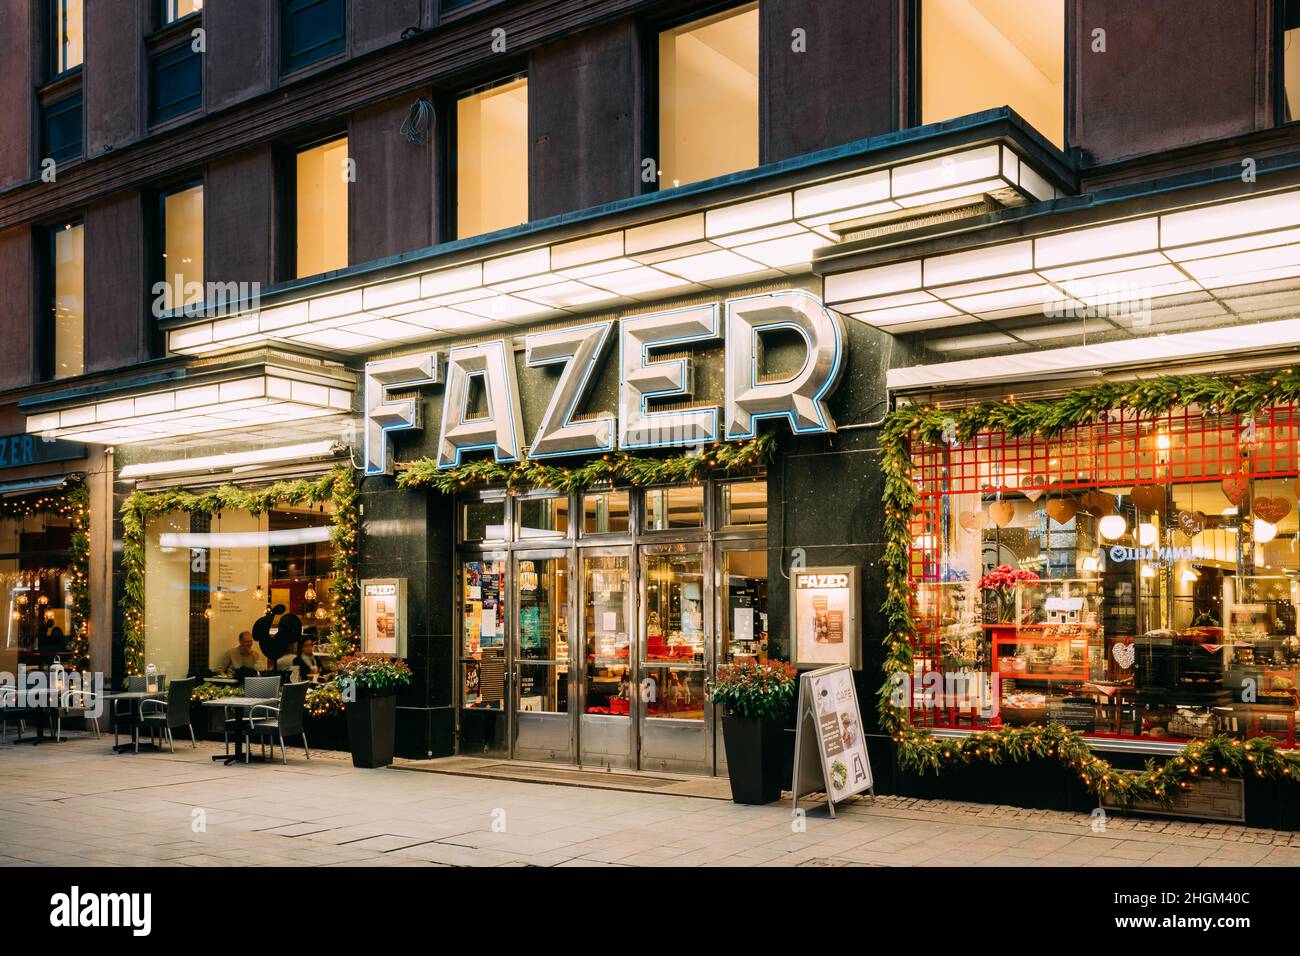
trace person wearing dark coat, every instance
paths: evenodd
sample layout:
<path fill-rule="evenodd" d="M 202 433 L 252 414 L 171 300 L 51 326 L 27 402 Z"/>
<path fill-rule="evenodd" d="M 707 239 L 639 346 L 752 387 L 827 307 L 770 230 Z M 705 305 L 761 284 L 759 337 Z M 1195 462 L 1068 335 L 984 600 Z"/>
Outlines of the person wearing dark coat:
<path fill-rule="evenodd" d="M 253 623 L 251 628 L 254 639 L 262 652 L 269 662 L 274 662 L 283 654 L 283 650 L 287 648 L 287 644 L 281 645 L 282 630 L 272 636 L 271 629 L 275 621 L 275 617 L 284 613 L 285 609 L 284 605 L 278 604 L 268 609 L 266 614 Z"/>
<path fill-rule="evenodd" d="M 303 628 L 300 618 L 291 612 L 286 612 L 279 618 L 278 627 L 275 639 L 278 650 L 277 659 L 287 653 L 296 653 L 303 634 Z M 284 607 L 277 605 L 282 611 Z"/>

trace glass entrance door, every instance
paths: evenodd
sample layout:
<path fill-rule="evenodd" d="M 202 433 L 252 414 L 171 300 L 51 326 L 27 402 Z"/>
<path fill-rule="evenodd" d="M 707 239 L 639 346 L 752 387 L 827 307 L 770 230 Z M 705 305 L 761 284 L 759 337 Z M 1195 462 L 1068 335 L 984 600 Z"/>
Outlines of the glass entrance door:
<path fill-rule="evenodd" d="M 718 576 L 717 613 L 717 667 L 729 663 L 762 662 L 767 661 L 768 639 L 768 588 L 767 565 L 768 555 L 763 542 L 738 541 L 719 545 L 715 562 Z M 727 771 L 725 751 L 721 738 L 721 718 L 714 708 L 716 772 L 724 775 Z"/>
<path fill-rule="evenodd" d="M 462 615 L 459 702 L 460 753 L 507 756 L 509 747 L 506 706 L 506 561 L 503 552 L 465 558 L 460 565 L 461 611 Z"/>
<path fill-rule="evenodd" d="M 705 696 L 705 681 L 712 668 L 711 615 L 712 590 L 707 573 L 705 549 L 699 544 L 646 546 L 641 549 L 640 636 L 638 643 L 638 721 L 641 769 L 706 774 L 713 773 L 712 718 Z"/>
<path fill-rule="evenodd" d="M 571 712 L 570 623 L 570 603 L 571 583 L 567 557 L 563 552 L 523 553 L 514 555 L 514 606 L 516 613 L 513 630 L 512 688 L 514 741 L 513 756 L 518 759 L 566 762 L 573 762 L 573 732 Z"/>
<path fill-rule="evenodd" d="M 625 550 L 615 553 L 582 553 L 582 639 L 579 672 L 581 687 L 581 707 L 579 723 L 579 754 L 580 764 L 620 768 L 634 768 L 636 764 L 632 717 L 636 703 L 635 682 L 630 651 L 632 642 L 632 591 L 630 571 L 631 553 Z"/>

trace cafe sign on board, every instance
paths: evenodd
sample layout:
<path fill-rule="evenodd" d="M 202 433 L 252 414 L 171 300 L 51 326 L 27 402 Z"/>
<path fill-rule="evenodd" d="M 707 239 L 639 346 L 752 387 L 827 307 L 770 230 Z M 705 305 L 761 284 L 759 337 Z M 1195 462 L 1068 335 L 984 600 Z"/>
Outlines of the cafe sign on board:
<path fill-rule="evenodd" d="M 420 428 L 420 401 L 408 393 L 424 385 L 444 387 L 437 456 L 440 468 L 456 467 L 466 452 L 488 451 L 498 463 L 629 449 L 682 447 L 755 437 L 760 419 L 785 419 L 796 434 L 831 432 L 836 427 L 825 403 L 842 373 L 845 342 L 842 320 L 809 292 L 790 290 L 528 334 L 523 341 L 527 367 L 561 366 L 559 379 L 534 434 L 524 434 L 514 363 L 509 342 L 500 339 L 367 363 L 365 374 L 365 471 L 373 476 L 390 470 L 392 432 Z M 721 339 L 725 347 L 725 405 L 689 404 L 695 396 L 695 360 L 682 350 Z M 616 342 L 620 372 L 618 409 L 573 420 L 603 360 Z M 778 331 L 793 332 L 803 341 L 803 364 L 792 374 L 778 379 L 765 368 L 763 336 Z M 486 397 L 487 415 L 470 416 L 470 390 L 477 385 Z M 675 404 L 672 410 L 651 405 L 663 399 Z"/>

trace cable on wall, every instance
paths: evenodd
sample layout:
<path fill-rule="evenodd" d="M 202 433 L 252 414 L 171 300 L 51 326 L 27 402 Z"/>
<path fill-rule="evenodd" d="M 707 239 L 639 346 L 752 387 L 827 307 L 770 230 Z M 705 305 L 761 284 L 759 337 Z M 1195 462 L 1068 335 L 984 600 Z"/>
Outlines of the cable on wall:
<path fill-rule="evenodd" d="M 433 123 L 433 106 L 431 102 L 423 98 L 419 98 L 412 106 L 399 131 L 405 140 L 415 145 L 423 145 L 428 144 Z"/>

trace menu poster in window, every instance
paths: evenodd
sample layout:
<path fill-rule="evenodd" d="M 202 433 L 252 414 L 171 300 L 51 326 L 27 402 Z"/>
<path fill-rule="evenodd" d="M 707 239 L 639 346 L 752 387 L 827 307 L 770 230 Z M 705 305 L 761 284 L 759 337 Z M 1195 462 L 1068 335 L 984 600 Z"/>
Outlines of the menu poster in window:
<path fill-rule="evenodd" d="M 859 605 L 859 569 L 855 566 L 796 569 L 791 576 L 791 628 L 793 636 L 795 667 L 804 668 L 842 664 L 860 669 Z"/>
<path fill-rule="evenodd" d="M 405 579 L 370 579 L 362 581 L 362 653 L 402 658 L 406 656 L 406 583 Z"/>
<path fill-rule="evenodd" d="M 465 661 L 465 675 L 464 694 L 466 706 L 473 706 L 479 701 L 480 681 L 480 666 L 478 661 Z"/>
<path fill-rule="evenodd" d="M 796 809 L 799 795 L 822 791 L 826 793 L 830 812 L 834 817 L 834 803 L 864 791 L 875 792 L 852 670 L 848 665 L 837 665 L 801 674 L 797 715 L 794 771 L 792 783 L 793 805 Z"/>

